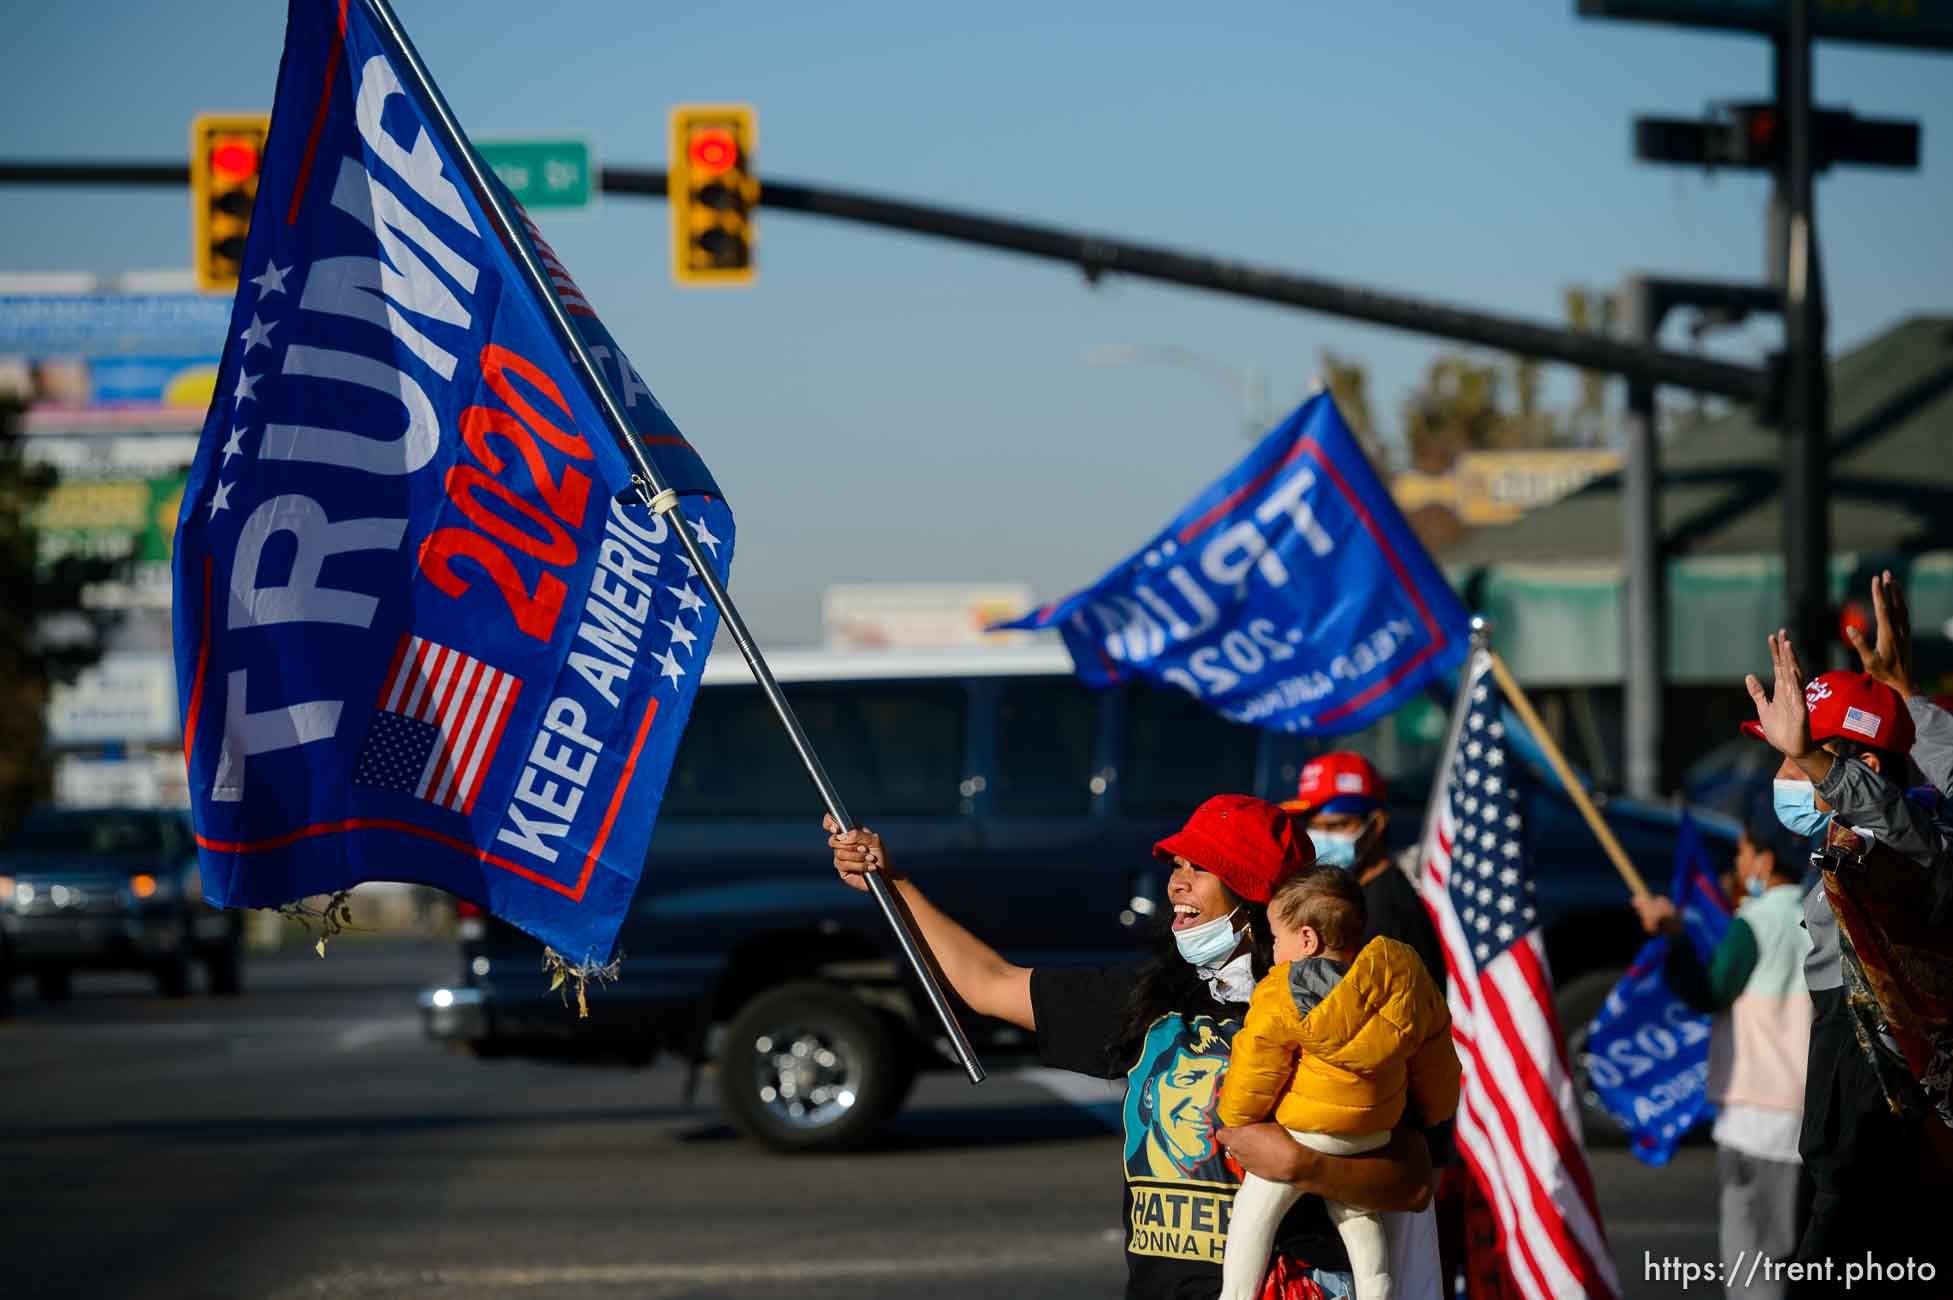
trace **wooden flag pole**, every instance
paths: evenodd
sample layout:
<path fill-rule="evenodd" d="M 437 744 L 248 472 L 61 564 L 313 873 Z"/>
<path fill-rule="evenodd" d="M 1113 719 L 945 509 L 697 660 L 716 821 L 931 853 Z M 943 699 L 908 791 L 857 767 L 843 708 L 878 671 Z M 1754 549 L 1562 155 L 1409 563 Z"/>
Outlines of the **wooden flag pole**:
<path fill-rule="evenodd" d="M 500 190 L 495 185 L 386 0 L 362 0 L 401 55 L 401 73 L 415 85 L 430 108 L 443 141 L 467 174 L 498 237 L 508 248 L 580 371 L 586 389 L 604 415 L 614 441 L 632 464 L 641 499 L 656 514 L 670 513 L 676 520 L 672 529 L 762 690 L 777 715 L 827 811 L 845 831 L 854 825 L 837 791 L 732 600 L 688 526 L 677 497 L 646 454 L 605 376 L 567 315 L 535 253 L 521 232 Z M 972 1084 L 982 1082 L 986 1075 L 944 992 L 936 963 L 899 897 L 878 872 L 867 876 L 870 891 Z"/>
<path fill-rule="evenodd" d="M 1498 684 L 1536 740 L 1569 797 L 1574 803 L 1635 899 L 1648 897 L 1650 892 L 1613 833 L 1599 813 L 1519 684 L 1497 652 L 1488 650 L 1490 665 Z"/>

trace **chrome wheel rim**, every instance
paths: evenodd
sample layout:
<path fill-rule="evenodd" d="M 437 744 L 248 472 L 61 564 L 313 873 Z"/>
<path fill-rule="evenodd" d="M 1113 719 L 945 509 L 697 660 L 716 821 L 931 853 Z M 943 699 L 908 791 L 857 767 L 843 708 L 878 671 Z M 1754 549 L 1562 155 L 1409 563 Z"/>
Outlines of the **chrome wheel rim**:
<path fill-rule="evenodd" d="M 759 1101 L 780 1124 L 797 1129 L 816 1129 L 836 1123 L 854 1107 L 859 1097 L 862 1070 L 853 1050 L 841 1036 L 802 1024 L 786 1024 L 758 1035 L 752 1041 L 752 1074 Z"/>

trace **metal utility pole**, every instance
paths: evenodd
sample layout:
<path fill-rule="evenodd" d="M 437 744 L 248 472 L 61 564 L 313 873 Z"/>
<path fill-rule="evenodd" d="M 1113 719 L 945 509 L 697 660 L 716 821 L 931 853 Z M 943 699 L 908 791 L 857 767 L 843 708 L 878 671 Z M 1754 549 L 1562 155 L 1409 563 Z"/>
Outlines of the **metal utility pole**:
<path fill-rule="evenodd" d="M 1813 106 L 1813 41 L 1818 37 L 1908 47 L 1953 50 L 1953 5 L 1827 5 L 1817 14 L 1811 0 L 1691 0 L 1687 3 L 1652 3 L 1648 0 L 1575 0 L 1580 15 L 1754 32 L 1771 38 L 1775 92 L 1770 103 L 1724 103 L 1706 119 L 1636 117 L 1633 150 L 1640 161 L 1769 171 L 1775 180 L 1765 219 L 1765 290 L 1682 281 L 1628 281 L 1628 316 L 1641 347 L 1656 337 L 1668 306 L 1712 307 L 1728 320 L 1762 309 L 1782 311 L 1787 343 L 1770 398 L 1762 404 L 1764 422 L 1780 425 L 1785 577 L 1784 619 L 1810 668 L 1821 669 L 1830 658 L 1827 480 L 1829 404 L 1825 314 L 1813 199 L 1814 173 L 1837 164 L 1917 170 L 1921 126 L 1913 120 L 1861 118 L 1847 109 L 1822 111 Z M 1627 462 L 1623 476 L 1628 594 L 1624 624 L 1629 785 L 1638 793 L 1651 793 L 1657 760 L 1660 634 L 1659 541 L 1655 534 L 1654 386 L 1667 380 L 1646 372 L 1630 375 Z"/>
<path fill-rule="evenodd" d="M 1638 798 L 1655 799 L 1663 793 L 1661 720 L 1665 670 L 1665 558 L 1659 512 L 1660 455 L 1655 381 L 1644 377 L 1629 377 L 1624 431 L 1622 483 L 1624 595 L 1623 642 L 1625 778 L 1628 792 Z M 1669 312 L 1678 307 L 1702 308 L 1723 323 L 1735 323 L 1751 313 L 1776 311 L 1780 295 L 1768 286 L 1631 274 L 1623 281 L 1622 305 L 1627 337 L 1642 346 L 1652 347 Z"/>
<path fill-rule="evenodd" d="M 1783 285 L 1788 360 L 1783 451 L 1785 596 L 1787 622 L 1808 670 L 1819 671 L 1831 660 L 1828 575 L 1830 540 L 1828 509 L 1829 394 L 1826 367 L 1826 322 L 1813 197 L 1817 142 L 1813 106 L 1813 0 L 1792 0 L 1787 38 L 1783 44 L 1783 110 L 1788 126 L 1788 149 L 1783 187 L 1787 192 L 1787 241 Z"/>
<path fill-rule="evenodd" d="M 1661 699 L 1665 674 L 1662 620 L 1665 588 L 1658 497 L 1660 471 L 1656 415 L 1656 385 L 1645 378 L 1629 378 L 1623 437 L 1622 511 L 1625 589 L 1623 607 L 1626 788 L 1633 797 L 1652 800 L 1660 795 Z M 1659 327 L 1659 315 L 1645 276 L 1628 277 L 1624 307 L 1629 337 L 1651 345 Z"/>

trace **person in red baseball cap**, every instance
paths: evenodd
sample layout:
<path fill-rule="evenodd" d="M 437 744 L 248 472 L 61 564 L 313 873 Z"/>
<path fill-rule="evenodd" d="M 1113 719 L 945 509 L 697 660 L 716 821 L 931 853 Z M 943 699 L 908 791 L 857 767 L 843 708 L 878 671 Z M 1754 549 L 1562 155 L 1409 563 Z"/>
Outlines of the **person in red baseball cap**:
<path fill-rule="evenodd" d="M 1368 920 L 1363 942 L 1382 936 L 1407 944 L 1417 951 L 1430 975 L 1442 989 L 1446 978 L 1442 949 L 1429 916 L 1409 876 L 1392 862 L 1388 847 L 1388 788 L 1370 760 L 1355 751 L 1329 751 L 1307 762 L 1299 774 L 1296 797 L 1280 806 L 1306 820 L 1317 862 L 1351 871 L 1363 887 Z"/>
<path fill-rule="evenodd" d="M 1315 854 L 1304 825 L 1278 805 L 1246 795 L 1220 794 L 1202 802 L 1179 830 L 1157 842 L 1152 853 L 1171 868 L 1165 893 L 1169 906 L 1150 957 L 1105 967 L 1024 967 L 1011 962 L 929 903 L 912 882 L 893 869 L 881 838 L 866 827 L 841 835 L 830 818 L 826 823 L 836 872 L 853 888 L 866 889 L 866 873 L 880 871 L 900 895 L 952 988 L 974 1011 L 1031 1030 L 1045 1065 L 1126 1083 L 1124 1166 L 1129 1299 L 1219 1295 L 1228 1212 L 1243 1169 L 1345 1203 L 1384 1212 L 1415 1211 L 1429 1203 L 1431 1151 L 1423 1131 L 1411 1122 L 1394 1131 L 1390 1144 L 1368 1157 L 1335 1156 L 1304 1149 L 1273 1123 L 1223 1130 L 1217 1114 L 1221 1082 L 1256 983 L 1274 964 L 1266 904 L 1279 883 L 1311 866 Z M 1348 1294 L 1352 1285 L 1347 1253 L 1320 1200 L 1306 1196 L 1282 1224 L 1268 1295 L 1288 1300 L 1308 1295 Z M 1161 1231 L 1171 1215 L 1183 1231 Z"/>
<path fill-rule="evenodd" d="M 1744 681 L 1758 717 L 1742 728 L 1783 754 L 1772 792 L 1778 819 L 1794 834 L 1812 838 L 1823 880 L 1803 900 L 1803 921 L 1812 941 L 1804 972 L 1813 1009 L 1799 1154 L 1815 1189 L 1796 1257 L 1803 1262 L 1855 1258 L 1936 1258 L 1946 1254 L 1938 1204 L 1920 1200 L 1912 1189 L 1953 1179 L 1953 1100 L 1943 1068 L 1929 1067 L 1918 1048 L 1953 1036 L 1953 836 L 1940 797 L 1953 783 L 1949 721 L 1911 682 L 1910 629 L 1897 586 L 1888 572 L 1873 581 L 1878 640 L 1853 635 L 1865 672 L 1826 672 L 1807 683 L 1786 632 L 1768 638 L 1774 680 L 1768 692 L 1754 674 Z M 1905 790 L 1915 758 L 1939 790 L 1917 798 Z"/>

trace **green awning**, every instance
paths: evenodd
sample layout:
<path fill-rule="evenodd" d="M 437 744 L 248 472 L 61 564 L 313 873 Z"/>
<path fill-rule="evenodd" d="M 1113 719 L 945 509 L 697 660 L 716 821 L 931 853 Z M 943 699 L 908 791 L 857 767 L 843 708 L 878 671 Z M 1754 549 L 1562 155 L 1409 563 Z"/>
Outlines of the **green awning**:
<path fill-rule="evenodd" d="M 1475 579 L 1477 609 L 1495 621 L 1494 643 L 1522 682 L 1544 686 L 1618 685 L 1623 677 L 1622 573 L 1619 565 L 1515 563 L 1490 566 Z M 1782 623 L 1784 566 L 1777 556 L 1708 555 L 1672 560 L 1667 569 L 1666 679 L 1680 685 L 1725 685 L 1766 666 L 1765 638 Z M 1953 550 L 1913 556 L 1834 555 L 1829 569 L 1832 602 L 1866 598 L 1869 575 L 1890 566 L 1905 585 L 1917 639 L 1944 638 L 1953 622 Z"/>

